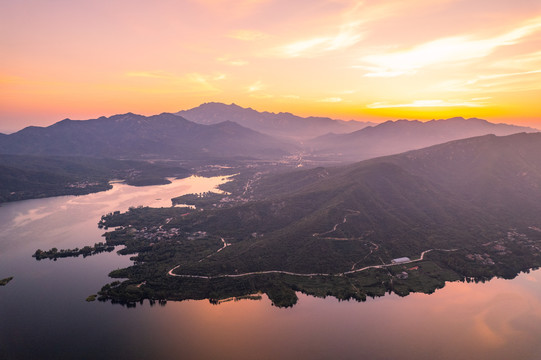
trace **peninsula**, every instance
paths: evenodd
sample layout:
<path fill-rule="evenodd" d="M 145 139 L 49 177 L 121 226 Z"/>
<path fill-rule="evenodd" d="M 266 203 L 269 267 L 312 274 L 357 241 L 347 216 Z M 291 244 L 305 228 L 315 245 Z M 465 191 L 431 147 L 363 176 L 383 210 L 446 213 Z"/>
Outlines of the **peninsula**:
<path fill-rule="evenodd" d="M 304 170 L 269 172 L 253 170 L 239 174 L 221 187 L 227 194 L 208 193 L 177 198 L 175 202 L 193 206 L 164 208 L 132 208 L 128 212 L 103 215 L 98 226 L 115 229 L 105 234 L 106 244 L 110 246 L 125 245 L 120 254 L 133 254 L 134 266 L 114 271 L 109 276 L 125 280 L 104 285 L 97 299 L 132 305 L 145 299 L 162 301 L 207 298 L 214 302 L 233 297 L 265 292 L 276 306 L 292 306 L 296 301 L 296 290 L 312 295 L 361 300 L 391 292 L 404 296 L 411 292 L 431 293 L 449 281 L 484 281 L 494 277 L 513 278 L 520 272 L 541 266 L 541 220 L 536 216 L 541 210 L 541 196 L 538 190 L 541 185 L 541 134 L 519 134 L 504 137 L 486 136 L 451 142 L 423 149 L 338 167 L 320 167 Z"/>

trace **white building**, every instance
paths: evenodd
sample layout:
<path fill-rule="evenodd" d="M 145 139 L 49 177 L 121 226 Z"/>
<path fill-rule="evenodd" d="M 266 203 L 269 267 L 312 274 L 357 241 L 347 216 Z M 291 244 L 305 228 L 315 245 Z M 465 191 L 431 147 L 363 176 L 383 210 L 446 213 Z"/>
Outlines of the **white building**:
<path fill-rule="evenodd" d="M 397 258 L 390 261 L 394 264 L 397 264 L 406 263 L 411 261 L 410 258 L 406 257 L 400 257 L 402 258 Z"/>

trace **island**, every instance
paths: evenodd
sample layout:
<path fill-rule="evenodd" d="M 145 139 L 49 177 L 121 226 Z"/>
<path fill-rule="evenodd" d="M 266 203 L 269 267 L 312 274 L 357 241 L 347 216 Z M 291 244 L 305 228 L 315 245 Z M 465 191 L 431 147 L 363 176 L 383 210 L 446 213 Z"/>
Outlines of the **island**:
<path fill-rule="evenodd" d="M 32 255 L 37 260 L 47 259 L 51 259 L 56 261 L 58 258 L 69 257 L 77 257 L 81 255 L 85 257 L 101 253 L 102 252 L 112 252 L 115 248 L 114 246 L 108 245 L 102 242 L 93 244 L 95 246 L 85 246 L 81 249 L 77 248 L 73 249 L 64 249 L 58 250 L 57 248 L 53 248 L 47 251 L 39 249 Z"/>
<path fill-rule="evenodd" d="M 9 277 L 8 277 L 0 280 L 0 286 L 4 286 L 8 284 L 12 279 L 13 281 L 13 276 Z"/>

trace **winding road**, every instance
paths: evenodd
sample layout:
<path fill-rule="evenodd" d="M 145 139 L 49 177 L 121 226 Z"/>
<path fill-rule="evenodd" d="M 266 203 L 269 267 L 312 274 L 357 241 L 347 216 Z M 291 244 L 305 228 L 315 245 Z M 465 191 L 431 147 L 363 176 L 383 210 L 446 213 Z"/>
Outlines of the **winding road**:
<path fill-rule="evenodd" d="M 224 239 L 225 238 L 220 238 L 223 244 L 223 246 L 216 251 L 216 252 L 209 255 L 204 258 L 201 259 L 197 262 L 201 262 L 206 259 L 218 253 L 227 247 L 231 245 L 231 243 L 227 243 Z"/>
<path fill-rule="evenodd" d="M 353 215 L 359 215 L 360 213 L 359 211 L 349 210 L 347 210 L 353 212 L 345 215 L 342 222 L 334 225 L 333 229 L 323 233 L 315 233 L 311 235 L 314 237 L 318 237 L 322 235 L 328 234 L 336 231 L 339 225 L 345 224 L 347 221 L 347 217 Z M 340 240 L 349 240 L 354 238 L 331 238 L 329 239 Z"/>
<path fill-rule="evenodd" d="M 300 273 L 278 270 L 274 270 L 249 272 L 238 274 L 227 274 L 211 276 L 199 275 L 177 274 L 173 272 L 181 266 L 179 264 L 167 272 L 167 275 L 175 277 L 208 279 L 225 278 L 236 278 L 255 275 L 270 274 L 281 274 L 305 277 L 322 276 L 342 276 L 356 273 L 368 270 L 369 269 L 381 269 L 397 265 L 396 263 L 390 263 L 386 264 L 376 265 L 367 266 L 359 269 L 354 269 L 357 263 L 361 262 L 380 247 L 376 244 L 371 242 L 372 247 L 369 254 L 356 263 L 354 263 L 350 271 L 335 274 L 323 273 Z M 338 226 L 347 222 L 347 217 L 360 214 L 360 212 L 348 209 L 351 213 L 345 215 L 342 222 L 340 222 L 334 225 L 333 229 L 323 233 L 315 233 L 311 236 L 317 237 L 337 231 Z M 458 250 L 456 249 L 430 249 L 422 252 L 419 258 L 417 259 L 399 263 L 401 265 L 422 261 L 427 253 L 434 251 L 439 251 L 450 252 Z M 222 238 L 221 239 L 223 246 L 214 253 L 213 253 L 198 261 L 200 262 L 221 251 L 231 245 Z M 342 240 L 355 240 L 360 238 L 331 238 L 329 239 Z"/>
<path fill-rule="evenodd" d="M 358 269 L 335 274 L 323 273 L 299 273 L 277 270 L 250 272 L 238 274 L 228 274 L 211 276 L 176 274 L 173 271 L 180 267 L 180 264 L 171 269 L 167 274 L 174 277 L 193 278 L 207 279 L 226 278 L 236 278 L 255 275 L 270 274 L 282 274 L 305 277 L 320 276 L 342 276 L 364 271 L 371 269 L 380 269 L 398 265 L 402 265 L 422 261 L 427 253 L 434 251 L 438 251 L 451 252 L 459 249 L 430 249 L 422 252 L 418 259 L 402 262 L 398 264 L 392 263 L 368 266 Z"/>

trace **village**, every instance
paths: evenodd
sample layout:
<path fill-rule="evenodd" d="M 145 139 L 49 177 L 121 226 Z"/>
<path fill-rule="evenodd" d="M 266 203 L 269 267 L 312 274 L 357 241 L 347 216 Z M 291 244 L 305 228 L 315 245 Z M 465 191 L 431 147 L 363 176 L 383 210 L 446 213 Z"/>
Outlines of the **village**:
<path fill-rule="evenodd" d="M 510 229 L 507 233 L 505 237 L 498 240 L 485 243 L 481 245 L 486 248 L 487 251 L 483 253 L 469 253 L 465 256 L 468 260 L 473 261 L 481 265 L 486 265 L 491 266 L 497 264 L 493 258 L 494 257 L 513 255 L 512 249 L 518 247 L 527 251 L 536 256 L 541 256 L 541 241 L 532 239 L 525 234 L 517 231 L 517 229 Z M 532 226 L 528 229 L 534 231 L 541 232 L 541 229 Z"/>

